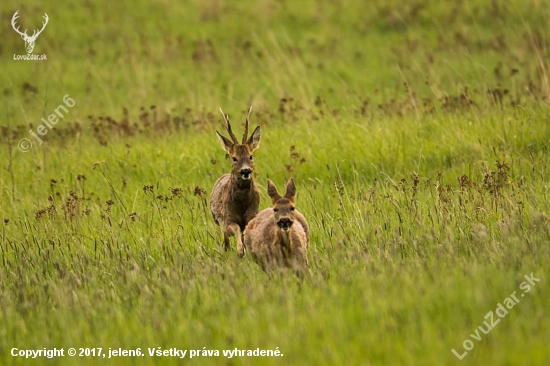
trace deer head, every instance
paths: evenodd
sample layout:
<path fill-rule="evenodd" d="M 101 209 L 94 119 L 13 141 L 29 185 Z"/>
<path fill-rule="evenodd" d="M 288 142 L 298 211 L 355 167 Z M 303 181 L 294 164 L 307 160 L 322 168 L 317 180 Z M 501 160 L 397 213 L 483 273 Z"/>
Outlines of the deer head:
<path fill-rule="evenodd" d="M 11 23 L 13 28 L 17 33 L 21 35 L 25 43 L 25 47 L 28 53 L 32 53 L 37 37 L 38 37 L 47 25 L 49 19 L 47 14 L 45 12 L 45 22 L 43 22 L 42 30 L 34 30 L 33 34 L 30 36 L 27 35 L 27 29 L 23 32 L 19 31 L 19 26 L 16 25 L 16 21 L 19 16 L 17 10 L 16 13 L 13 15 Z"/>
<path fill-rule="evenodd" d="M 242 141 L 240 144 L 237 138 L 231 129 L 229 119 L 220 108 L 220 112 L 222 113 L 225 123 L 225 127 L 231 138 L 231 140 L 223 136 L 217 130 L 216 133 L 224 149 L 229 155 L 232 160 L 232 174 L 233 178 L 242 181 L 251 181 L 254 167 L 253 152 L 255 150 L 259 147 L 261 130 L 258 125 L 251 135 L 248 139 L 248 126 L 252 108 L 251 106 L 246 119 Z"/>
<path fill-rule="evenodd" d="M 286 192 L 284 197 L 281 197 L 277 191 L 277 189 L 272 181 L 268 179 L 268 194 L 272 200 L 275 222 L 282 231 L 286 233 L 288 232 L 294 223 L 295 219 L 295 201 L 296 187 L 293 178 L 290 178 L 286 186 Z"/>

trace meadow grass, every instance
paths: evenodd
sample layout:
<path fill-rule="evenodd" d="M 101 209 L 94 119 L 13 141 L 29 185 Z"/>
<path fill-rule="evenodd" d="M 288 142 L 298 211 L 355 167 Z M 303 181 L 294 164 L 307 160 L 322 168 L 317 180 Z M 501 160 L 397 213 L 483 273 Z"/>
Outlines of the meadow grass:
<path fill-rule="evenodd" d="M 182 361 L 198 364 L 263 364 L 440 365 L 445 364 L 546 365 L 550 357 L 547 345 L 550 334 L 548 293 L 550 221 L 548 87 L 548 4 L 541 1 L 484 2 L 476 0 L 425 4 L 419 1 L 361 2 L 199 2 L 98 1 L 77 3 L 0 3 L 2 38 L 0 46 L 0 85 L 2 89 L 0 203 L 1 234 L 0 245 L 0 364 L 26 364 L 30 361 L 10 356 L 11 349 L 79 348 L 168 349 L 280 349 L 283 358 L 199 357 Z M 268 276 L 247 256 L 240 260 L 234 250 L 224 253 L 221 235 L 210 214 L 208 200 L 212 184 L 231 167 L 213 131 L 223 129 L 219 107 L 229 114 L 238 135 L 250 104 L 254 106 L 251 124 L 263 126 L 261 144 L 256 153 L 256 181 L 262 193 L 261 208 L 268 207 L 267 177 L 281 187 L 290 176 L 297 180 L 297 206 L 311 225 L 310 276 L 301 281 L 286 270 Z M 19 9 L 23 28 L 30 28 L 47 11 L 51 21 L 36 43 L 35 54 L 47 53 L 48 62 L 15 62 L 11 55 L 24 53 L 23 42 L 10 27 L 11 15 Z M 489 334 L 476 341 L 470 336 L 485 320 L 485 315 L 514 292 L 531 272 L 540 280 Z M 182 359 L 145 357 L 105 359 L 87 358 L 34 359 L 35 364 L 181 364 Z M 29 133 L 57 107 L 68 93 L 77 103 L 38 143 Z M 476 345 L 461 362 L 450 350 L 462 352 L 466 338 Z M 18 151 L 17 143 L 24 136 L 35 143 L 29 152 Z"/>

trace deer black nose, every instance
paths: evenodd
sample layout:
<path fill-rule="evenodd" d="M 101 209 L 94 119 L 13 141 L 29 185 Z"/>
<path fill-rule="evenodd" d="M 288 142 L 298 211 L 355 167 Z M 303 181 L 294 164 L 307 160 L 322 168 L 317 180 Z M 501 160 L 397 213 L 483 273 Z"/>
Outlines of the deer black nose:
<path fill-rule="evenodd" d="M 286 231 L 287 230 L 292 226 L 293 222 L 288 218 L 281 218 L 277 223 L 278 226 L 282 229 Z"/>
<path fill-rule="evenodd" d="M 247 168 L 245 169 L 241 169 L 240 172 L 241 176 L 245 178 L 247 178 L 251 175 L 252 171 L 251 169 Z"/>

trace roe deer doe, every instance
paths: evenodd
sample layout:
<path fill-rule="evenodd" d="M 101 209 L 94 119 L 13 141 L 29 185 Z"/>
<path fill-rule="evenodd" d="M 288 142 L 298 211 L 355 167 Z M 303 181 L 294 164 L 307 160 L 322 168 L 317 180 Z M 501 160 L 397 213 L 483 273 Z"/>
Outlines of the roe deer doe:
<path fill-rule="evenodd" d="M 231 140 L 223 136 L 217 130 L 216 133 L 222 145 L 232 160 L 232 172 L 224 175 L 215 182 L 210 198 L 210 205 L 213 218 L 217 225 L 221 226 L 224 234 L 224 241 L 225 251 L 230 248 L 230 236 L 236 236 L 238 255 L 242 257 L 245 249 L 243 245 L 242 234 L 248 222 L 255 217 L 259 210 L 260 195 L 254 182 L 253 173 L 254 168 L 253 151 L 259 147 L 261 130 L 258 125 L 248 139 L 248 126 L 252 108 L 251 106 L 246 119 L 242 143 L 239 143 L 235 135 L 232 131 L 228 117 L 220 110 L 224 118 L 226 131 L 230 134 Z"/>
<path fill-rule="evenodd" d="M 299 275 L 309 271 L 307 252 L 309 244 L 309 226 L 304 216 L 295 209 L 295 200 L 296 190 L 293 178 L 287 182 L 285 196 L 281 197 L 272 181 L 268 179 L 268 194 L 272 200 L 273 206 L 262 211 L 252 220 L 248 224 L 244 233 L 245 244 L 251 251 L 254 258 L 264 270 L 269 270 L 281 265 L 292 268 Z"/>

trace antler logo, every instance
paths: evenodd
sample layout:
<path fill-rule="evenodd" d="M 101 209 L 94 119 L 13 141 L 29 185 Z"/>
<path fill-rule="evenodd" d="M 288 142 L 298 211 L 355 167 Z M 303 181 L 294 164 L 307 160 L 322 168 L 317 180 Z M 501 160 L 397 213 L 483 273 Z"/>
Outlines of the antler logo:
<path fill-rule="evenodd" d="M 34 30 L 33 34 L 30 36 L 27 35 L 27 29 L 23 32 L 19 31 L 19 26 L 16 25 L 16 21 L 19 16 L 17 10 L 16 13 L 13 15 L 11 23 L 13 28 L 17 33 L 21 35 L 25 43 L 25 47 L 28 54 L 32 53 L 37 37 L 42 33 L 47 24 L 49 19 L 47 14 L 45 13 L 43 25 L 41 30 Z"/>

